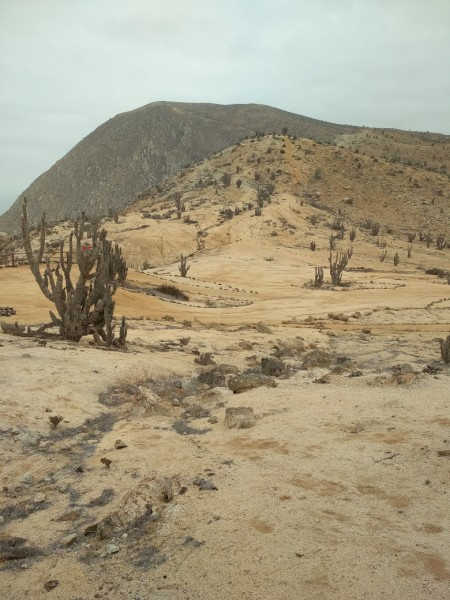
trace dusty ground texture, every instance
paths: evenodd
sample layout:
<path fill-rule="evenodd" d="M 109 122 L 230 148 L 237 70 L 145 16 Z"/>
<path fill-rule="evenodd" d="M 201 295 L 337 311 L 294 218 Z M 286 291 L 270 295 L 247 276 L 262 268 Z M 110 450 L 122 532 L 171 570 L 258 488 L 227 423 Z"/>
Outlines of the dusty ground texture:
<path fill-rule="evenodd" d="M 172 217 L 139 229 L 143 216 L 132 212 L 111 226 L 111 235 L 122 244 L 130 259 L 155 258 L 151 269 L 129 272 L 128 288 L 116 292 L 116 315 L 128 315 L 128 351 L 106 351 L 93 347 L 87 339 L 76 345 L 51 336 L 25 337 L 0 334 L 0 440 L 2 460 L 0 475 L 0 597 L 10 600 L 49 598 L 64 600 L 255 599 L 359 600 L 448 599 L 450 595 L 449 485 L 450 481 L 450 368 L 440 359 L 439 340 L 450 334 L 450 287 L 444 278 L 425 274 L 425 267 L 448 269 L 449 251 L 417 245 L 408 260 L 404 235 L 388 236 L 389 261 L 380 262 L 373 236 L 360 229 L 342 288 L 308 288 L 316 264 L 327 265 L 327 228 L 314 229 L 317 251 L 309 251 L 311 215 L 328 218 L 315 207 L 299 205 L 293 196 L 279 194 L 259 219 L 247 213 L 221 223 L 206 201 L 190 213 L 208 233 L 204 247 L 197 248 L 197 229 Z M 17 314 L 0 320 L 35 325 L 48 320 L 49 303 L 41 296 L 27 267 L 0 270 L 0 306 L 14 307 Z M 190 296 L 188 301 L 173 301 L 155 291 L 161 283 L 175 284 Z M 230 428 L 229 408 L 247 409 L 249 429 Z M 180 252 L 191 253 L 189 277 L 180 278 L 176 260 Z M 394 250 L 403 253 L 397 268 L 391 263 Z"/>

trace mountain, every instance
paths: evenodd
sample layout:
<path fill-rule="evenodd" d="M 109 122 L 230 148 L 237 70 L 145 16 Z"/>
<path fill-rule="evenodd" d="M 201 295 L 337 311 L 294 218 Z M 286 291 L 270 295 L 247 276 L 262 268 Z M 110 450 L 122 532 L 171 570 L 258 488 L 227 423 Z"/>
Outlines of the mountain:
<path fill-rule="evenodd" d="M 0 218 L 0 231 L 13 231 L 19 229 L 21 200 L 27 196 L 31 221 L 36 221 L 44 210 L 50 222 L 79 215 L 81 210 L 93 215 L 104 215 L 111 211 L 119 211 L 134 202 L 142 191 L 181 171 L 183 167 L 199 161 L 257 132 L 281 132 L 285 127 L 290 134 L 325 142 L 333 142 L 336 136 L 354 133 L 359 128 L 323 122 L 267 106 L 255 104 L 237 105 L 195 104 L 168 102 L 156 102 L 126 113 L 119 114 L 101 125 L 81 141 L 52 167 L 35 180 Z"/>

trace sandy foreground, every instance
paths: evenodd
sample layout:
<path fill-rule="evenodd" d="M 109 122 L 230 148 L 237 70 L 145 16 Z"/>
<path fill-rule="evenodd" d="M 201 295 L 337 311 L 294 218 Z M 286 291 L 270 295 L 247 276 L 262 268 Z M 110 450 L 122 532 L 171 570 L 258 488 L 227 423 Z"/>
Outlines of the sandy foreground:
<path fill-rule="evenodd" d="M 410 270 L 347 273 L 352 285 L 342 290 L 306 290 L 303 285 L 312 267 L 297 265 L 290 249 L 272 250 L 273 257 L 253 259 L 245 241 L 212 252 L 201 266 L 194 259 L 190 278 L 182 282 L 190 302 L 173 302 L 138 291 L 162 280 L 177 281 L 176 265 L 146 273 L 130 272 L 131 289 L 118 290 L 116 314 L 130 317 L 127 352 L 98 350 L 85 339 L 80 344 L 0 334 L 0 439 L 2 455 L 0 505 L 0 598 L 11 600 L 46 598 L 65 600 L 104 598 L 143 600 L 246 599 L 413 600 L 450 598 L 450 403 L 449 366 L 440 361 L 439 340 L 450 332 L 450 288 L 441 280 Z M 13 306 L 18 314 L 2 321 L 35 324 L 46 321 L 49 308 L 26 267 L 0 270 L 0 306 Z M 274 356 L 283 362 L 285 372 L 241 393 L 233 393 L 226 383 L 238 373 L 261 374 L 261 359 Z M 257 418 L 252 427 L 241 429 L 226 426 L 227 408 L 250 407 Z M 212 354 L 213 365 L 200 365 L 206 354 Z M 61 415 L 63 420 L 54 428 L 49 419 Z"/>

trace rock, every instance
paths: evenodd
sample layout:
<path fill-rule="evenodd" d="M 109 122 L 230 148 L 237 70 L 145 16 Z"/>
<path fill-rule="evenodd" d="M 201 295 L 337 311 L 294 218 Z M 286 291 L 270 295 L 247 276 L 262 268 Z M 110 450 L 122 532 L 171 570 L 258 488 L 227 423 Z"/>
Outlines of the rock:
<path fill-rule="evenodd" d="M 311 368 L 318 367 L 323 368 L 330 367 L 332 360 L 332 355 L 325 351 L 320 349 L 316 349 L 307 353 L 304 359 L 303 364 L 303 368 Z"/>
<path fill-rule="evenodd" d="M 270 387 L 276 387 L 277 385 L 274 379 L 271 377 L 256 373 L 247 373 L 234 377 L 230 378 L 228 382 L 228 387 L 235 393 L 239 393 L 253 388 L 262 386 L 264 385 Z"/>
<path fill-rule="evenodd" d="M 127 444 L 120 439 L 119 439 L 115 441 L 114 446 L 115 449 L 122 449 L 127 447 Z"/>
<path fill-rule="evenodd" d="M 160 397 L 154 392 L 150 389 L 146 387 L 142 386 L 138 386 L 138 393 L 135 397 L 135 405 L 133 411 L 133 416 L 140 417 L 150 415 L 161 410 L 162 405 L 162 401 Z"/>
<path fill-rule="evenodd" d="M 243 349 L 249 351 L 250 351 L 253 349 L 253 345 L 251 342 L 245 341 L 240 341 L 238 345 Z"/>
<path fill-rule="evenodd" d="M 4 524 L 5 522 L 5 518 L 2 516 L 0 516 L 0 526 Z"/>
<path fill-rule="evenodd" d="M 111 555 L 119 552 L 120 550 L 119 546 L 111 543 L 106 545 L 105 551 L 106 555 Z"/>
<path fill-rule="evenodd" d="M 289 338 L 282 340 L 278 341 L 274 346 L 275 353 L 276 357 L 280 358 L 284 356 L 289 357 L 296 358 L 300 354 L 304 352 L 305 348 L 304 341 L 299 338 Z"/>
<path fill-rule="evenodd" d="M 442 450 L 438 450 L 437 452 L 438 456 L 443 457 L 450 457 L 450 451 L 449 449 L 446 449 Z"/>
<path fill-rule="evenodd" d="M 38 493 L 34 496 L 33 501 L 35 503 L 41 503 L 45 502 L 46 498 L 46 495 L 43 493 Z"/>
<path fill-rule="evenodd" d="M 152 477 L 149 477 L 142 480 L 137 487 L 127 492 L 123 497 L 117 508 L 108 514 L 96 524 L 95 530 L 100 539 L 104 539 L 109 538 L 133 527 L 135 523 L 141 523 L 140 528 L 145 520 L 155 520 L 158 508 L 165 505 L 173 493 L 173 487 L 169 488 L 168 478 L 162 477 L 156 474 Z M 179 487 L 179 481 L 175 478 L 170 478 L 171 486 Z"/>
<path fill-rule="evenodd" d="M 272 330 L 267 326 L 261 322 L 259 322 L 256 326 L 256 328 L 259 333 L 270 334 L 272 333 Z"/>
<path fill-rule="evenodd" d="M 44 591 L 48 592 L 52 590 L 58 586 L 59 584 L 59 580 L 50 580 L 46 582 L 43 587 L 44 589 Z"/>
<path fill-rule="evenodd" d="M 249 428 L 254 426 L 256 422 L 256 417 L 251 407 L 231 407 L 226 409 L 225 418 L 225 423 L 228 428 L 236 428 L 240 429 Z"/>
<path fill-rule="evenodd" d="M 218 489 L 215 485 L 211 480 L 205 480 L 201 478 L 196 478 L 193 482 L 193 484 L 197 486 L 200 490 L 213 491 Z"/>
<path fill-rule="evenodd" d="M 220 364 L 203 370 L 198 376 L 197 379 L 200 383 L 204 383 L 213 388 L 218 387 L 222 387 L 226 385 L 227 377 L 225 376 L 232 374 L 238 374 L 239 372 L 238 368 L 233 365 L 224 364 Z"/>
<path fill-rule="evenodd" d="M 73 545 L 77 540 L 78 539 L 77 534 L 73 533 L 64 537 L 61 541 L 61 545 L 64 547 L 69 547 Z"/>
<path fill-rule="evenodd" d="M 28 472 L 21 477 L 21 483 L 25 484 L 29 484 L 33 483 L 34 479 L 34 475 Z"/>
<path fill-rule="evenodd" d="M 264 375 L 274 376 L 278 376 L 282 375 L 285 371 L 286 367 L 285 363 L 279 359 L 270 357 L 269 358 L 263 357 L 261 360 L 261 370 Z"/>

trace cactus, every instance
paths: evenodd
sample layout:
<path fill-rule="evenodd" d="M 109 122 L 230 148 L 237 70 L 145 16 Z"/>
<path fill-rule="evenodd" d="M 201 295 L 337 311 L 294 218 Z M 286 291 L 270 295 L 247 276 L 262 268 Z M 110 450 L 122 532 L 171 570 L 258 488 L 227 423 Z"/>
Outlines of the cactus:
<path fill-rule="evenodd" d="M 346 267 L 349 261 L 349 257 L 347 252 L 340 251 L 336 253 L 334 259 L 331 252 L 329 256 L 330 274 L 332 280 L 332 284 L 336 286 L 340 285 L 341 283 L 342 274 Z"/>
<path fill-rule="evenodd" d="M 446 364 L 450 364 L 450 335 L 444 340 L 440 340 L 441 352 L 441 356 L 443 360 Z"/>
<path fill-rule="evenodd" d="M 62 339 L 78 342 L 83 336 L 92 335 L 97 344 L 109 347 L 113 346 L 125 348 L 126 327 L 125 334 L 116 339 L 112 331 L 114 307 L 113 296 L 119 283 L 125 281 L 127 274 L 127 267 L 119 246 L 106 239 L 106 229 L 99 232 L 97 228 L 93 229 L 92 245 L 88 246 L 82 242 L 85 231 L 86 220 L 83 212 L 81 220 L 76 222 L 74 228 L 69 237 L 68 252 L 64 252 L 64 240 L 60 243 L 59 261 L 56 268 L 51 268 L 49 259 L 46 260 L 45 270 L 41 273 L 41 266 L 45 245 L 46 225 L 44 213 L 39 224 L 40 242 L 38 251 L 33 253 L 27 213 L 27 202 L 24 198 L 22 213 L 22 232 L 25 250 L 30 268 L 43 295 L 55 305 L 56 313 L 50 311 L 51 322 L 40 327 L 40 331 L 57 326 Z M 73 282 L 71 270 L 75 262 L 79 270 L 78 281 Z"/>
<path fill-rule="evenodd" d="M 319 288 L 322 286 L 324 277 L 324 272 L 322 267 L 315 267 L 315 277 L 313 285 L 315 288 Z"/>
<path fill-rule="evenodd" d="M 180 272 L 181 277 L 186 277 L 190 267 L 187 263 L 187 259 L 181 254 L 180 260 L 180 264 L 178 268 Z"/>

